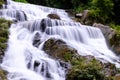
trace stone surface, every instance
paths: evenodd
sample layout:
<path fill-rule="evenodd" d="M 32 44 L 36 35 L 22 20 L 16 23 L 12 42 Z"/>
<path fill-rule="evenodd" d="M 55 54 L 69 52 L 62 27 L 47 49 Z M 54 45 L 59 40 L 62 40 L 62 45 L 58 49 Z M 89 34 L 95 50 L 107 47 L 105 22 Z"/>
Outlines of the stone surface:
<path fill-rule="evenodd" d="M 37 47 L 41 44 L 40 37 L 41 39 L 41 35 L 38 33 L 36 33 L 33 39 L 33 44 L 36 48 Z"/>
<path fill-rule="evenodd" d="M 94 80 L 92 79 L 99 80 L 110 80 L 105 78 L 110 78 L 111 76 L 115 76 L 118 72 L 115 66 L 116 65 L 114 65 L 110 63 L 103 63 L 100 61 L 96 59 L 92 56 L 80 56 L 75 49 L 71 48 L 72 47 L 67 46 L 65 42 L 59 39 L 51 38 L 52 39 L 48 39 L 45 43 L 43 47 L 43 50 L 50 55 L 50 57 L 54 58 L 55 59 L 60 61 L 60 65 L 65 68 L 66 68 L 67 72 L 66 74 L 67 78 L 66 80 L 89 80 L 87 79 Z"/>
<path fill-rule="evenodd" d="M 60 17 L 56 14 L 48 14 L 48 17 L 52 19 L 56 19 L 60 20 Z"/>
<path fill-rule="evenodd" d="M 78 54 L 75 54 L 78 52 L 74 49 L 68 46 L 67 46 L 65 42 L 59 39 L 50 38 L 52 39 L 47 40 L 44 45 L 43 48 L 44 51 L 54 58 L 63 60 L 64 61 L 69 62 L 69 61 L 73 56 L 74 54 L 74 56 Z"/>
<path fill-rule="evenodd" d="M 115 75 L 114 80 L 120 80 L 120 74 L 116 74 L 118 75 Z"/>
<path fill-rule="evenodd" d="M 6 76 L 7 76 L 7 72 L 3 70 L 0 68 L 0 80 L 8 80 Z"/>
<path fill-rule="evenodd" d="M 116 54 L 120 54 L 120 37 L 119 37 L 117 32 L 113 29 L 108 26 L 98 23 L 94 23 L 93 26 L 99 28 L 102 32 L 105 37 L 107 42 L 110 47 Z"/>

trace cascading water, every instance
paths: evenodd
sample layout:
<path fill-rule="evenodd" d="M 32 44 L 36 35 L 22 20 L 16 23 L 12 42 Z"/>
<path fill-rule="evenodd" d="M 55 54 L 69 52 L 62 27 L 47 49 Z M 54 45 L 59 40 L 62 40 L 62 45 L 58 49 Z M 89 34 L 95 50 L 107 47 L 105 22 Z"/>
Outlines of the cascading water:
<path fill-rule="evenodd" d="M 8 42 L 8 47 L 4 57 L 3 62 L 1 65 L 1 67 L 9 72 L 8 76 L 8 80 L 65 80 L 65 68 L 62 67 L 59 62 L 55 60 L 50 58 L 42 49 L 43 45 L 45 41 L 52 37 L 59 38 L 66 42 L 68 46 L 70 46 L 76 49 L 80 55 L 90 55 L 94 56 L 98 59 L 104 61 L 110 62 L 114 64 L 116 64 L 116 66 L 120 67 L 119 60 L 118 62 L 119 59 L 113 52 L 109 50 L 106 44 L 106 42 L 103 35 L 99 29 L 93 27 L 82 25 L 78 23 L 73 22 L 68 16 L 66 12 L 63 10 L 51 8 L 40 6 L 29 4 L 20 3 L 11 1 L 9 1 L 9 4 L 2 10 L 0 10 L 0 17 L 1 17 L 12 20 L 16 20 L 18 22 L 13 24 L 12 25 L 10 29 L 9 28 L 10 34 Z M 57 14 L 60 16 L 61 20 L 52 20 L 47 17 L 48 13 L 49 15 L 51 13 Z M 33 46 L 35 35 L 39 35 L 37 37 L 40 41 L 39 45 L 36 47 L 34 44 Z"/>

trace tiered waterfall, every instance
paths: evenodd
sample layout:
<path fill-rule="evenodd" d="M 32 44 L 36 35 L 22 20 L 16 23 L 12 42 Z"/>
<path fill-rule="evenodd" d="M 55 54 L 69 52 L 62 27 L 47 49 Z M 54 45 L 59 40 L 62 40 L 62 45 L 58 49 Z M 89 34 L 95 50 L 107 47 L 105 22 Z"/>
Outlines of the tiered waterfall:
<path fill-rule="evenodd" d="M 110 50 L 109 49 L 106 43 L 106 41 L 100 29 L 90 26 L 83 25 L 79 23 L 77 23 L 71 20 L 68 15 L 64 10 L 52 8 L 41 6 L 16 2 L 12 1 L 9 0 L 7 4 L 3 5 L 3 9 L 0 10 L 0 17 L 3 18 L 10 20 L 13 20 L 15 23 L 12 24 L 9 30 L 10 32 L 8 43 L 8 47 L 5 53 L 4 60 L 3 58 L 3 62 L 1 65 L 2 68 L 9 72 L 8 76 L 8 80 L 65 80 L 65 69 L 60 65 L 59 61 L 53 59 L 48 56 L 42 49 L 44 42 L 48 40 L 49 38 L 53 37 L 58 39 L 62 39 L 63 41 L 67 43 L 67 45 L 72 47 L 76 49 L 79 54 L 84 56 L 89 55 L 91 55 L 100 60 L 110 62 L 114 64 L 118 67 L 120 66 L 119 62 L 119 58 Z M 52 13 L 56 14 L 60 16 L 61 20 L 52 19 L 48 18 L 47 14 L 51 14 Z M 36 35 L 40 35 L 39 36 L 40 43 L 37 48 L 33 45 L 34 39 Z"/>

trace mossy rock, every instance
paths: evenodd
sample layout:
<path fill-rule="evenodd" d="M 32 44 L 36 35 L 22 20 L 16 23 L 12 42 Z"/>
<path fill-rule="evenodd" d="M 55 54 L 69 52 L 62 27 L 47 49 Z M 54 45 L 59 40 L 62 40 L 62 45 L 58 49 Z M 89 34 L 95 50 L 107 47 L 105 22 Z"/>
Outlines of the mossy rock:
<path fill-rule="evenodd" d="M 7 43 L 9 32 L 8 30 L 10 26 L 12 23 L 12 21 L 3 19 L 4 18 L 0 18 L 0 55 L 4 55 L 4 52 L 7 46 Z"/>
<path fill-rule="evenodd" d="M 3 4 L 5 3 L 4 0 L 0 0 L 0 9 L 1 9 Z"/>
<path fill-rule="evenodd" d="M 115 65 L 114 65 L 110 63 L 103 63 L 98 60 L 97 61 L 94 57 L 90 56 L 80 56 L 79 58 L 75 58 L 71 61 L 72 65 L 71 69 L 69 70 L 67 71 L 69 71 L 67 75 L 65 76 L 67 77 L 66 80 L 113 80 L 113 76 L 116 76 L 114 75 L 118 73 L 118 71 L 116 69 Z"/>
<path fill-rule="evenodd" d="M 59 16 L 56 14 L 48 14 L 48 17 L 52 19 L 56 19 L 61 20 Z"/>
<path fill-rule="evenodd" d="M 97 60 L 93 58 L 94 59 L 88 60 L 88 59 L 84 57 L 81 57 L 77 59 L 73 59 L 72 62 L 73 66 L 72 67 L 69 71 L 67 75 L 67 80 L 93 80 L 99 77 L 99 79 L 97 80 L 103 80 L 104 76 L 105 75 L 101 72 L 100 72 L 102 69 L 102 67 L 100 63 L 99 64 L 99 60 L 98 62 Z"/>
<path fill-rule="evenodd" d="M 59 59 L 60 59 L 66 62 L 70 62 L 70 61 L 73 57 L 77 55 L 77 51 L 76 50 L 72 48 L 67 46 L 65 42 L 59 39 L 50 38 L 52 39 L 48 39 L 45 43 L 43 47 L 43 50 L 47 53 L 54 58 Z"/>
<path fill-rule="evenodd" d="M 0 80 L 7 80 L 7 76 L 6 78 L 7 75 L 7 72 L 1 69 L 0 70 Z"/>

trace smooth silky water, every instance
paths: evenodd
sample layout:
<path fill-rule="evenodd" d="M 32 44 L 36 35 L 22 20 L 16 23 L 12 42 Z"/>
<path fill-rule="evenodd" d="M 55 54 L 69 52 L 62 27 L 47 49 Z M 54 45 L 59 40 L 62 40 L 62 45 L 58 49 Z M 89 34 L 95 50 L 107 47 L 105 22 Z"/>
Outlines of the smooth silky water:
<path fill-rule="evenodd" d="M 90 26 L 83 25 L 79 23 L 77 23 L 71 20 L 68 15 L 64 10 L 35 5 L 22 3 L 11 1 L 9 0 L 7 5 L 4 5 L 4 7 L 0 12 L 0 17 L 5 19 L 12 20 L 16 22 L 12 24 L 9 30 L 10 33 L 8 41 L 8 47 L 5 53 L 5 55 L 2 63 L 1 66 L 4 70 L 8 71 L 9 73 L 7 76 L 8 80 L 65 80 L 65 74 L 66 76 L 65 68 L 60 65 L 60 62 L 49 57 L 49 55 L 45 53 L 42 49 L 45 41 L 52 37 L 59 39 L 61 39 L 67 43 L 67 45 L 72 47 L 76 49 L 79 54 L 84 56 L 89 55 L 91 55 L 100 60 L 104 62 L 110 62 L 114 64 L 118 67 L 120 67 L 119 61 L 119 57 L 116 56 L 108 47 L 106 43 L 106 41 L 100 29 Z M 57 14 L 60 16 L 61 20 L 53 20 L 48 18 L 47 15 L 51 13 Z M 33 45 L 34 41 L 35 35 L 39 35 L 39 37 L 36 37 L 40 40 L 40 44 L 37 47 Z M 44 24 L 45 26 L 41 25 Z"/>

